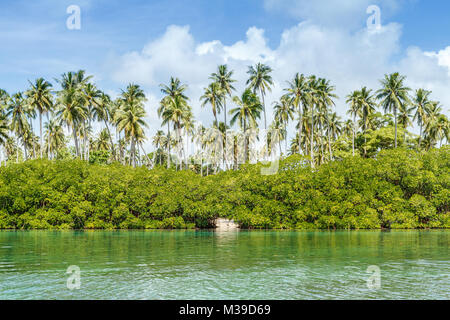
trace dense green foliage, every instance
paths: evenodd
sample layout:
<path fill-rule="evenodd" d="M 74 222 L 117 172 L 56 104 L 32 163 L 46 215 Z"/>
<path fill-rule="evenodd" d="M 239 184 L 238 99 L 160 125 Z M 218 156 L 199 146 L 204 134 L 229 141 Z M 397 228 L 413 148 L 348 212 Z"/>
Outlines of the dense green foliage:
<path fill-rule="evenodd" d="M 53 161 L 37 160 L 0 167 L 0 228 L 31 229 L 72 228 L 77 229 L 200 228 L 212 227 L 218 216 L 233 218 L 244 228 L 335 229 L 426 228 L 450 228 L 450 147 L 443 148 L 422 153 L 400 149 L 381 151 L 376 158 L 351 157 L 325 164 L 312 171 L 307 162 L 299 154 L 282 161 L 277 174 L 269 176 L 261 175 L 262 165 L 245 165 L 238 171 L 230 170 L 211 176 L 203 177 L 191 171 L 177 171 L 158 167 L 152 170 L 118 165 L 89 164 L 78 160 Z"/>

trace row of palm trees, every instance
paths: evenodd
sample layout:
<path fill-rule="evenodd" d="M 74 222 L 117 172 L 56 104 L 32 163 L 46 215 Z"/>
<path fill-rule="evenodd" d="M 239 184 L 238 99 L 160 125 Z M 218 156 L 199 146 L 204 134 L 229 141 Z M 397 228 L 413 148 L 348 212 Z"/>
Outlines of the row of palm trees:
<path fill-rule="evenodd" d="M 56 80 L 60 87 L 57 91 L 49 82 L 40 77 L 25 91 L 11 95 L 0 89 L 0 163 L 3 158 L 15 161 L 46 157 L 50 159 L 62 157 L 68 141 L 64 133 L 64 126 L 70 132 L 75 157 L 86 160 L 92 159 L 91 152 L 103 151 L 107 153 L 110 161 L 119 161 L 124 164 L 153 166 L 158 164 L 179 169 L 195 169 L 201 173 L 239 167 L 239 162 L 247 162 L 252 158 L 257 160 L 297 153 L 307 156 L 312 167 L 335 159 L 334 153 L 342 146 L 338 141 L 347 138 L 351 140 L 353 156 L 361 147 L 363 156 L 367 156 L 367 133 L 393 124 L 395 132 L 394 147 L 398 146 L 398 126 L 402 127 L 406 141 L 407 130 L 415 121 L 421 130 L 416 144 L 418 149 L 428 149 L 444 142 L 448 144 L 449 124 L 447 116 L 443 114 L 440 103 L 431 99 L 431 92 L 424 89 L 413 91 L 405 85 L 405 77 L 397 73 L 387 75 L 380 81 L 381 87 L 377 92 L 364 87 L 351 93 L 346 97 L 350 119 L 343 122 L 334 110 L 337 97 L 334 86 L 326 79 L 297 73 L 292 81 L 288 81 L 283 95 L 273 105 L 273 119 L 268 126 L 268 119 L 265 98 L 274 85 L 271 67 L 260 63 L 248 68 L 248 78 L 243 94 L 236 95 L 234 72 L 223 64 L 208 78 L 212 81 L 205 89 L 200 99 L 201 106 L 210 108 L 214 121 L 212 127 L 206 128 L 195 123 L 190 100 L 187 95 L 187 86 L 177 78 L 171 78 L 169 83 L 160 85 L 162 96 L 157 112 L 163 127 L 168 131 L 158 130 L 152 141 L 156 151 L 149 155 L 144 149 L 143 144 L 146 139 L 145 131 L 148 127 L 144 105 L 146 101 L 145 93 L 137 84 L 131 84 L 115 99 L 98 89 L 84 70 L 66 73 Z M 263 148 L 258 151 L 255 134 L 262 116 L 266 134 L 262 140 Z M 288 147 L 288 128 L 295 119 L 296 132 Z M 39 137 L 35 134 L 32 120 L 39 116 Z M 95 123 L 101 127 L 98 135 L 94 137 L 92 128 Z M 189 143 L 199 146 L 199 150 L 190 153 Z M 363 145 L 357 146 L 358 137 L 364 137 Z M 377 108 L 384 110 L 384 116 L 377 112 Z M 239 131 L 229 129 L 237 125 Z M 223 113 L 223 122 L 217 118 Z M 43 123 L 44 115 L 48 121 Z"/>

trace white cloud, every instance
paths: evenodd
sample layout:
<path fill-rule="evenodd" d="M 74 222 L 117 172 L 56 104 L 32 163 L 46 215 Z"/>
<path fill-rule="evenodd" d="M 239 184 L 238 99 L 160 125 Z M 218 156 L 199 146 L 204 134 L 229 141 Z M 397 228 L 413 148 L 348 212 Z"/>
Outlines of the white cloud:
<path fill-rule="evenodd" d="M 366 86 L 377 90 L 381 78 L 387 73 L 398 71 L 407 76 L 408 85 L 413 88 L 423 87 L 434 91 L 433 99 L 439 99 L 445 107 L 450 105 L 450 47 L 437 52 L 424 52 L 419 48 L 409 48 L 405 51 L 400 49 L 401 26 L 394 23 L 382 26 L 380 30 L 373 32 L 364 28 L 356 31 L 348 31 L 318 24 L 310 21 L 301 23 L 286 30 L 282 33 L 278 47 L 270 49 L 264 36 L 264 31 L 255 27 L 249 28 L 244 39 L 226 47 L 220 40 L 197 43 L 187 26 L 170 26 L 162 36 L 144 46 L 142 52 L 130 52 L 118 58 L 116 62 L 109 61 L 112 77 L 123 86 L 130 82 L 142 84 L 151 98 L 147 106 L 151 128 L 149 137 L 160 127 L 160 121 L 156 115 L 160 94 L 158 84 L 167 82 L 171 76 L 176 76 L 189 86 L 188 92 L 196 119 L 207 125 L 211 124 L 212 116 L 210 111 L 201 110 L 199 99 L 203 89 L 209 82 L 209 75 L 214 72 L 219 64 L 227 63 L 235 72 L 237 82 L 238 95 L 245 86 L 247 66 L 261 61 L 270 65 L 274 69 L 273 76 L 275 84 L 272 92 L 266 98 L 269 120 L 271 116 L 271 103 L 279 98 L 288 80 L 292 79 L 295 73 L 313 74 L 330 79 L 336 87 L 337 94 L 340 98 L 337 102 L 337 111 L 342 117 L 346 114 L 345 96 L 351 91 Z"/>

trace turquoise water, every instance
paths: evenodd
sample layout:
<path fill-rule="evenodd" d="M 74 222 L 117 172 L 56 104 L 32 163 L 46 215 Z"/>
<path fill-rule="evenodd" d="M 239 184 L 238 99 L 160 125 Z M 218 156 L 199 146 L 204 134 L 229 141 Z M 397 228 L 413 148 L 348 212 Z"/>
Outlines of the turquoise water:
<path fill-rule="evenodd" d="M 246 231 L 224 232 L 202 231 L 102 231 L 84 232 L 70 231 L 64 232 L 42 231 L 0 231 L 0 299 L 450 299 L 450 258 L 449 253 L 450 231 L 364 231 L 316 232 Z M 67 286 L 67 268 L 73 265 L 80 267 L 80 288 L 71 290 Z M 367 278 L 378 275 L 366 272 L 369 266 L 380 270 L 380 286 L 368 285 Z"/>

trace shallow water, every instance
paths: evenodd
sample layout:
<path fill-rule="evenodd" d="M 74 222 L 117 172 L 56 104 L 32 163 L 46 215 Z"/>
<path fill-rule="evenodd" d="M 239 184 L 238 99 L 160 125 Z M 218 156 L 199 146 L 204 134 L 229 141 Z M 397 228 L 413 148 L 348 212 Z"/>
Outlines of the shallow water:
<path fill-rule="evenodd" d="M 57 232 L 49 231 L 0 231 L 0 299 L 450 299 L 450 257 L 449 253 L 450 231 L 341 231 L 337 232 L 247 231 L 214 232 L 210 231 L 101 231 L 86 232 L 72 231 Z M 67 286 L 67 268 L 74 265 L 81 269 L 80 289 L 69 290 Z M 369 266 L 380 270 L 380 287 L 374 282 L 367 282 L 378 275 L 366 272 Z"/>

